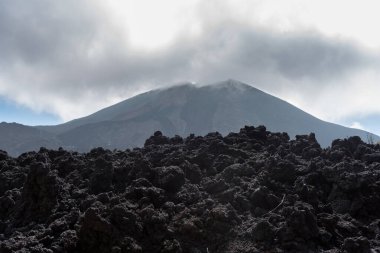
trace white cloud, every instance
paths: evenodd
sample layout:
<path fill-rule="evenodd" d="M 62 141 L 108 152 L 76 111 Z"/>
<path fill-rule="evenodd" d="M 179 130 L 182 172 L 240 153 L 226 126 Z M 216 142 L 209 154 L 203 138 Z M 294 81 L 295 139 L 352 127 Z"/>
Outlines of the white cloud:
<path fill-rule="evenodd" d="M 108 16 L 113 23 L 119 27 L 121 33 L 124 33 L 132 48 L 136 50 L 146 50 L 150 51 L 169 46 L 181 33 L 199 34 L 199 25 L 197 21 L 195 12 L 200 0 L 189 0 L 185 1 L 167 0 L 158 1 L 144 0 L 135 1 L 131 0 L 125 1 L 108 1 L 103 7 L 108 11 Z"/>
<path fill-rule="evenodd" d="M 268 0 L 264 1 L 258 0 L 230 0 L 222 2 L 228 12 L 240 21 L 245 23 L 258 24 L 276 29 L 280 31 L 297 31 L 301 29 L 315 29 L 324 34 L 335 37 L 341 37 L 355 40 L 369 47 L 380 49 L 380 35 L 375 32 L 380 21 L 380 17 L 377 12 L 380 8 L 380 2 L 376 0 L 350 1 L 342 0 L 287 0 L 283 1 L 273 0 Z M 220 1 L 216 0 L 206 1 L 215 5 L 220 5 Z"/>
<path fill-rule="evenodd" d="M 314 88 L 297 91 L 298 96 L 294 96 L 291 94 L 285 94 L 284 98 L 287 99 L 287 97 L 295 99 L 297 105 L 312 114 L 324 120 L 340 123 L 344 122 L 348 118 L 352 118 L 353 116 L 362 117 L 366 115 L 376 114 L 380 114 L 380 108 L 377 101 L 379 100 L 380 88 L 379 82 L 380 76 L 378 72 L 379 68 L 367 68 L 354 71 L 341 78 L 330 80 L 322 86 L 314 82 L 310 85 Z"/>
<path fill-rule="evenodd" d="M 354 122 L 348 127 L 352 128 L 361 129 L 361 130 L 365 130 L 364 126 L 361 126 L 363 125 L 359 122 Z"/>

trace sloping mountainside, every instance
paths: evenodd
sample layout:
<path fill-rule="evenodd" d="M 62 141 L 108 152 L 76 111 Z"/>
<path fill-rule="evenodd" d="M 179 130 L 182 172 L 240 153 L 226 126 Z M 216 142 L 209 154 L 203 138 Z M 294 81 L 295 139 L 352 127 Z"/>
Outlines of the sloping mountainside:
<path fill-rule="evenodd" d="M 17 155 L 22 152 L 34 150 L 38 150 L 40 148 L 38 147 L 57 148 L 63 145 L 56 139 L 54 134 L 36 128 L 15 123 L 6 123 L 2 122 L 0 125 L 0 149 L 8 152 L 13 155 Z"/>
<path fill-rule="evenodd" d="M 231 252 L 326 252 L 367 253 L 380 251 L 380 147 L 363 143 L 358 137 L 333 141 L 331 148 L 322 149 L 313 134 L 298 136 L 292 141 L 286 133 L 273 133 L 266 131 L 265 127 L 245 127 L 238 133 L 231 133 L 224 137 L 217 133 L 210 133 L 203 137 L 191 135 L 184 139 L 178 136 L 169 138 L 157 132 L 145 142 L 144 148 L 122 151 L 113 151 L 97 148 L 88 153 L 79 153 L 71 151 L 42 149 L 38 152 L 26 153 L 17 158 L 10 157 L 4 152 L 0 152 L 0 252 L 45 252 L 142 252 L 190 253 Z"/>
<path fill-rule="evenodd" d="M 63 148 L 73 150 L 86 151 L 99 146 L 112 149 L 122 149 L 141 146 L 153 131 L 160 130 L 168 136 L 180 135 L 185 136 L 192 133 L 202 135 L 210 132 L 217 131 L 224 135 L 234 131 L 238 131 L 243 125 L 266 125 L 269 130 L 277 132 L 287 132 L 292 139 L 296 134 L 308 134 L 313 131 L 323 147 L 330 145 L 332 140 L 338 138 L 345 138 L 351 136 L 360 136 L 363 140 L 367 140 L 368 136 L 367 132 L 348 128 L 322 121 L 306 113 L 290 104 L 250 86 L 233 80 L 228 80 L 216 84 L 199 87 L 189 84 L 182 85 L 160 90 L 156 90 L 139 95 L 112 106 L 104 109 L 89 116 L 56 126 L 42 126 L 37 128 L 54 136 Z M 29 150 L 22 147 L 10 147 L 17 152 L 10 152 L 13 156 Z M 373 135 L 374 140 L 380 140 L 377 136 Z M 39 146 L 35 144 L 35 149 L 38 150 Z M 5 135 L 0 131 L 1 136 Z M 20 138 L 20 143 L 24 142 Z"/>
<path fill-rule="evenodd" d="M 224 135 L 230 132 L 239 130 L 242 125 L 266 125 L 269 130 L 277 132 L 287 132 L 292 138 L 297 134 L 307 134 L 314 132 L 322 146 L 329 146 L 333 139 L 359 135 L 363 140 L 367 140 L 367 132 L 348 128 L 322 121 L 279 99 L 250 86 L 233 80 L 229 80 L 216 84 L 200 87 L 189 84 L 174 87 L 162 90 L 155 90 L 135 97 L 100 111 L 90 116 L 61 125 L 42 128 L 58 135 L 64 145 L 83 151 L 99 146 L 122 149 L 128 147 L 141 146 L 150 133 L 159 130 L 170 136 L 178 135 L 185 136 L 192 133 L 203 135 L 211 131 L 217 131 Z"/>

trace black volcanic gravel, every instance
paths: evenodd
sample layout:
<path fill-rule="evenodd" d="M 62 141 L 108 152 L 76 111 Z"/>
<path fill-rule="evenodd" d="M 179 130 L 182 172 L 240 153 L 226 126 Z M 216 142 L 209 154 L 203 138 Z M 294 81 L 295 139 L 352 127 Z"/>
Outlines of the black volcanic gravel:
<path fill-rule="evenodd" d="M 43 148 L 38 152 L 26 153 L 17 158 L 12 158 L 0 150 L 0 252 L 45 252 L 155 252 L 178 253 L 253 252 L 380 252 L 380 146 L 364 144 L 358 137 L 333 141 L 331 148 L 321 149 L 313 134 L 298 137 L 291 141 L 286 133 L 272 133 L 261 127 L 244 127 L 239 133 L 232 133 L 225 137 L 217 133 L 211 133 L 203 137 L 191 135 L 184 140 L 180 137 L 168 138 L 157 132 L 147 140 L 144 147 L 123 151 L 111 151 L 98 148 L 84 154 L 62 150 L 48 150 Z"/>

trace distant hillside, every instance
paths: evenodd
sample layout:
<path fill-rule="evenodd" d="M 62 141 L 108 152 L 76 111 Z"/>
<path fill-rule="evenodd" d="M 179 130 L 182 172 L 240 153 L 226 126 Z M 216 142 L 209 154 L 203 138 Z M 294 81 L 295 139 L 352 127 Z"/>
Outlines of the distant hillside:
<path fill-rule="evenodd" d="M 2 122 L 0 125 L 0 150 L 6 150 L 9 154 L 16 155 L 20 154 L 20 153 L 32 150 L 37 150 L 41 147 L 56 148 L 63 144 L 55 137 L 55 135 L 40 129 L 15 123 L 8 123 Z"/>

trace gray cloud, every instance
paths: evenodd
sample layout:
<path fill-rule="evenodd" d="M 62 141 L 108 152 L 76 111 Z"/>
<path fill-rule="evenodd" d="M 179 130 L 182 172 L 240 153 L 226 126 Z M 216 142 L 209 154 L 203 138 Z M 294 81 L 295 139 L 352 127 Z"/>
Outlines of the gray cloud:
<path fill-rule="evenodd" d="M 153 88 L 188 80 L 204 83 L 233 78 L 255 83 L 257 87 L 273 92 L 287 88 L 299 88 L 307 86 L 311 90 L 317 90 L 353 72 L 370 67 L 378 67 L 375 57 L 352 42 L 325 37 L 312 30 L 295 32 L 281 33 L 269 29 L 235 22 L 229 19 L 219 21 L 211 25 L 204 23 L 202 35 L 197 37 L 182 35 L 171 46 L 152 52 L 136 51 L 129 45 L 127 37 L 110 22 L 106 14 L 94 2 L 69 0 L 62 2 L 43 0 L 26 1 L 14 0 L 0 2 L 0 86 L 0 92 L 31 107 L 35 106 L 43 110 L 55 113 L 67 119 L 75 112 L 68 110 L 69 105 L 76 103 L 77 108 L 83 107 L 78 114 L 93 111 L 107 103 L 107 97 L 120 97 L 127 96 L 138 90 Z"/>

